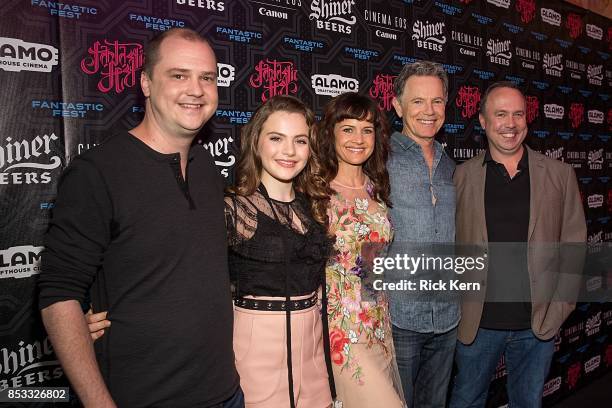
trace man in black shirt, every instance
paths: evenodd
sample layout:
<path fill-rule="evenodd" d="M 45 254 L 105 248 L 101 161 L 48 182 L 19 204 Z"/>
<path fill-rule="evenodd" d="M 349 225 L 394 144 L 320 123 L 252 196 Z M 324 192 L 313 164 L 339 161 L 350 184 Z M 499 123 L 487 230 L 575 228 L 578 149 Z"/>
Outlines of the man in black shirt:
<path fill-rule="evenodd" d="M 217 109 L 216 58 L 208 42 L 191 29 L 173 29 L 154 39 L 147 47 L 141 85 L 147 102 L 144 121 L 129 132 L 111 136 L 101 145 L 76 158 L 62 175 L 53 217 L 45 241 L 39 300 L 44 322 L 57 355 L 71 383 L 85 407 L 243 407 L 243 402 L 232 351 L 232 311 L 226 255 L 226 234 L 223 210 L 223 183 L 210 155 L 199 146 L 192 147 L 192 140 Z M 94 349 L 81 307 L 89 291 L 94 310 L 107 310 L 112 324 Z"/>
<path fill-rule="evenodd" d="M 537 153 L 523 144 L 527 131 L 525 96 L 512 82 L 499 82 L 491 85 L 482 96 L 479 119 L 489 141 L 488 151 L 457 167 L 454 178 L 457 189 L 456 240 L 460 244 L 489 244 L 489 262 L 485 277 L 486 302 L 476 302 L 470 299 L 463 302 L 455 359 L 457 372 L 451 397 L 450 407 L 484 407 L 490 382 L 500 358 L 504 355 L 508 374 L 507 388 L 510 406 L 537 407 L 541 405 L 542 392 L 554 350 L 553 337 L 574 306 L 570 299 L 571 287 L 562 293 L 558 291 L 576 281 L 582 259 L 559 249 L 557 243 L 584 243 L 586 239 L 586 225 L 575 173 L 570 166 Z"/>

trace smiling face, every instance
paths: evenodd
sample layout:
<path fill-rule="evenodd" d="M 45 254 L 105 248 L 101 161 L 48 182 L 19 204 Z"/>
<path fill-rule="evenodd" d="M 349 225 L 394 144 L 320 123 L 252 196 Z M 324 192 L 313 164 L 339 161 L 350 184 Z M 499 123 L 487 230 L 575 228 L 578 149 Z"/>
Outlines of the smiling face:
<path fill-rule="evenodd" d="M 261 180 L 267 188 L 273 183 L 290 183 L 306 166 L 310 154 L 309 129 L 304 114 L 284 111 L 276 111 L 270 115 L 263 124 L 257 145 L 257 150 L 261 163 Z"/>
<path fill-rule="evenodd" d="M 177 35 L 173 35 L 163 40 L 159 48 L 159 59 L 155 65 L 151 77 L 144 72 L 141 77 L 141 84 L 144 94 L 147 99 L 147 113 L 145 120 L 152 121 L 155 127 L 168 136 L 193 138 L 212 116 L 217 108 L 218 98 L 216 80 L 216 58 L 213 51 L 209 45 L 202 41 L 187 40 Z"/>
<path fill-rule="evenodd" d="M 503 87 L 492 90 L 488 96 L 484 112 L 479 115 L 479 120 L 481 125 L 485 130 L 489 144 L 489 149 L 493 158 L 497 161 L 500 162 L 508 158 L 516 158 L 520 159 L 523 151 L 522 144 L 527 134 L 526 110 L 524 97 L 518 90 L 510 88 Z"/>
<path fill-rule="evenodd" d="M 362 166 L 373 153 L 375 144 L 375 131 L 373 123 L 367 120 L 349 119 L 344 119 L 334 125 L 335 147 L 339 168 L 343 166 Z"/>
<path fill-rule="evenodd" d="M 446 99 L 442 82 L 438 77 L 432 76 L 423 76 L 413 75 L 406 80 L 403 92 L 400 98 L 393 98 L 393 105 L 398 116 L 402 118 L 403 126 L 403 134 L 408 136 L 418 143 L 432 143 L 435 136 L 442 126 L 445 119 L 445 109 Z"/>

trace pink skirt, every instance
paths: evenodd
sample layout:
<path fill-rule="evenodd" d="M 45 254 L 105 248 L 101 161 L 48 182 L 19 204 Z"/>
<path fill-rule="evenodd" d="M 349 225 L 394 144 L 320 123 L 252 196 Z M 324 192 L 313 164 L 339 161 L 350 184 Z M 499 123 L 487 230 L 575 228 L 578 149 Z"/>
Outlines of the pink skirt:
<path fill-rule="evenodd" d="M 236 364 L 247 408 L 283 408 L 290 407 L 288 381 L 286 333 L 286 317 L 284 312 L 257 311 L 234 307 L 234 338 L 233 342 Z M 322 325 L 318 306 L 314 306 L 309 309 L 291 312 L 292 367 L 296 408 L 328 408 L 332 402 L 324 356 Z"/>

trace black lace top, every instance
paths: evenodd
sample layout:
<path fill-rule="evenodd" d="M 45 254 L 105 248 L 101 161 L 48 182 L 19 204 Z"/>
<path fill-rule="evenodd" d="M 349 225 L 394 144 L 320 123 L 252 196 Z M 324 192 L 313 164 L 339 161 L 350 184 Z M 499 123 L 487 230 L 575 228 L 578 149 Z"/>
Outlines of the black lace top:
<path fill-rule="evenodd" d="M 296 198 L 291 202 L 283 202 L 270 199 L 262 186 L 252 196 L 227 195 L 225 199 L 226 204 L 225 209 L 228 229 L 229 263 L 231 277 L 236 286 L 236 296 L 252 295 L 257 296 L 294 296 L 307 295 L 316 291 L 324 281 L 323 268 L 331 249 L 331 240 L 326 236 L 324 228 L 313 219 L 308 201 L 302 194 L 296 193 Z"/>
<path fill-rule="evenodd" d="M 291 202 L 283 202 L 271 199 L 262 184 L 252 196 L 227 195 L 225 199 L 225 211 L 228 230 L 229 262 L 230 275 L 236 287 L 236 297 L 247 295 L 260 296 L 282 296 L 288 301 L 291 296 L 309 295 L 322 287 L 322 319 L 325 359 L 332 398 L 335 398 L 335 387 L 330 357 L 329 336 L 327 312 L 327 298 L 325 282 L 325 265 L 332 249 L 332 240 L 327 236 L 324 228 L 313 219 L 307 198 L 296 192 L 296 198 Z M 287 307 L 286 314 L 286 340 L 290 408 L 296 407 L 293 391 L 293 382 L 291 344 L 291 313 Z"/>

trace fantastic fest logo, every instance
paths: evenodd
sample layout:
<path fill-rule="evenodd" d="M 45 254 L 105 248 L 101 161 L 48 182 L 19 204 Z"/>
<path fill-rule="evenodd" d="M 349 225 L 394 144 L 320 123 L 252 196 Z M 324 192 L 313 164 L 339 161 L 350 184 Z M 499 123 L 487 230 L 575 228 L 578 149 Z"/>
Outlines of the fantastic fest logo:
<path fill-rule="evenodd" d="M 583 27 L 583 23 L 582 18 L 578 15 L 574 13 L 569 13 L 567 17 L 566 23 L 566 27 L 569 31 L 569 36 L 573 39 L 578 38 L 582 33 Z"/>
<path fill-rule="evenodd" d="M 516 5 L 516 9 L 521 15 L 521 21 L 524 23 L 528 23 L 532 21 L 535 16 L 536 5 L 535 4 L 535 0 L 517 0 Z"/>
<path fill-rule="evenodd" d="M 142 44 L 136 43 L 122 43 L 116 40 L 110 41 L 105 39 L 103 42 L 95 41 L 92 46 L 88 48 L 89 56 L 82 59 L 80 66 L 82 71 L 89 75 L 100 74 L 100 79 L 97 86 L 98 90 L 104 93 L 107 93 L 113 90 L 117 93 L 121 93 L 127 88 L 133 87 L 137 82 L 137 71 L 142 67 L 144 60 L 143 48 Z"/>
<path fill-rule="evenodd" d="M 580 362 L 576 362 L 574 363 L 568 367 L 567 374 L 567 379 L 568 389 L 570 390 L 575 388 L 581 376 L 582 366 Z"/>
<path fill-rule="evenodd" d="M 579 103 L 571 103 L 569 111 L 569 116 L 571 123 L 572 128 L 576 129 L 581 125 L 584 120 L 584 113 L 585 109 L 583 104 Z"/>
<path fill-rule="evenodd" d="M 281 61 L 266 59 L 260 61 L 255 67 L 255 72 L 249 77 L 249 83 L 252 88 L 263 88 L 264 90 L 261 96 L 262 103 L 270 98 L 277 95 L 282 95 L 297 94 L 298 89 L 297 78 L 297 68 L 296 70 L 292 61 Z"/>
<path fill-rule="evenodd" d="M 531 124 L 539 115 L 539 101 L 537 96 L 526 96 L 526 119 L 528 124 Z"/>
<path fill-rule="evenodd" d="M 395 96 L 393 88 L 393 83 L 396 77 L 396 76 L 384 74 L 377 74 L 373 81 L 372 85 L 369 90 L 369 94 L 373 99 L 377 100 L 380 108 L 385 111 L 390 111 L 392 108 L 392 101 Z"/>
<path fill-rule="evenodd" d="M 480 102 L 481 98 L 481 92 L 477 86 L 470 86 L 462 85 L 459 90 L 455 101 L 457 108 L 462 108 L 461 113 L 462 117 L 466 119 L 474 116 L 478 111 L 478 106 Z"/>

